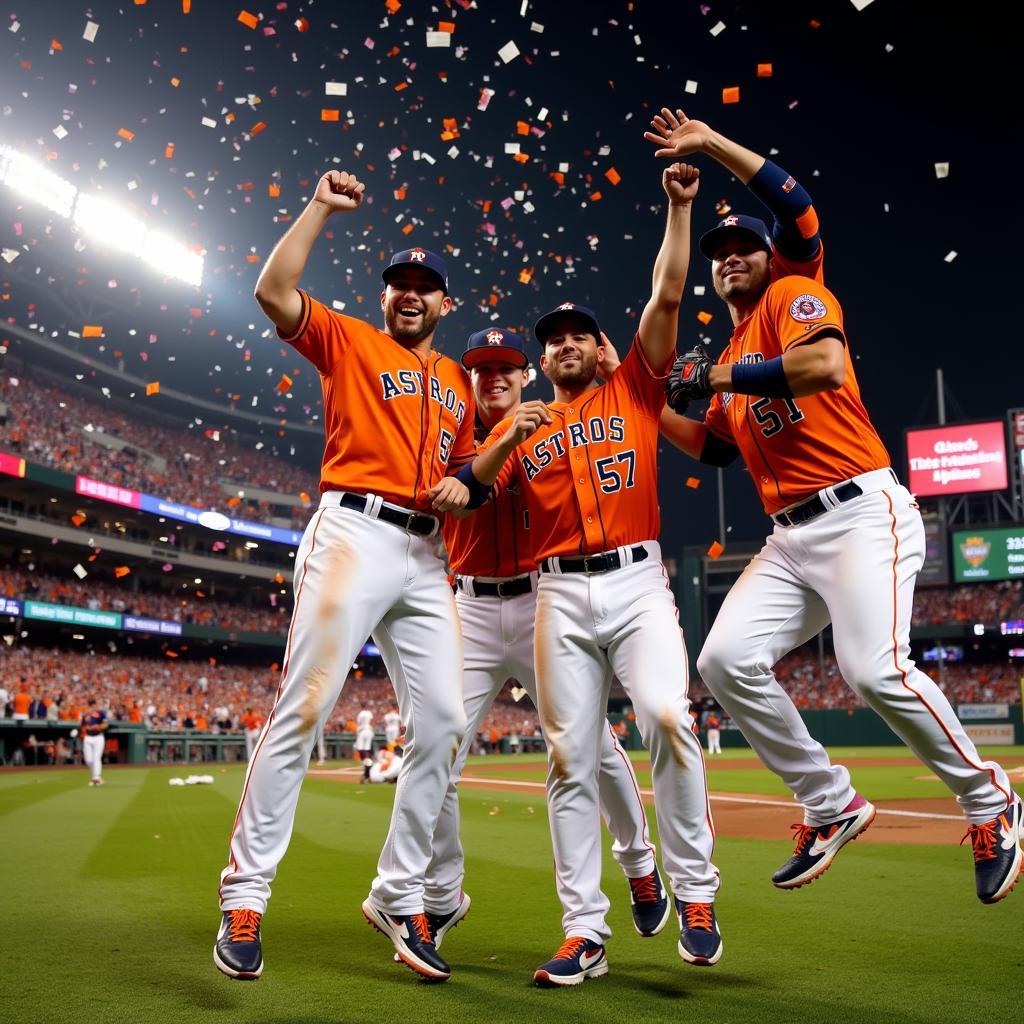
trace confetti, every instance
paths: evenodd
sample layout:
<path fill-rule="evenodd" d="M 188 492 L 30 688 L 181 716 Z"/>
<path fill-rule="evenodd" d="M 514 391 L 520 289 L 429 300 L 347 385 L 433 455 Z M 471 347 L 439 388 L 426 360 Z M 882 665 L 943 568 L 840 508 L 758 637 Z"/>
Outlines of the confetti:
<path fill-rule="evenodd" d="M 770 78 L 773 74 L 773 65 L 770 63 L 757 63 L 757 77 L 762 78 Z"/>
<path fill-rule="evenodd" d="M 83 579 L 87 577 L 88 573 L 86 569 L 79 563 L 73 567 L 73 571 L 79 579 Z"/>
<path fill-rule="evenodd" d="M 705 311 L 699 311 L 696 315 L 697 320 L 704 325 L 709 324 L 713 318 L 713 314 Z"/>
<path fill-rule="evenodd" d="M 722 100 L 723 104 L 735 104 L 740 102 L 740 89 L 737 85 L 733 87 L 725 87 L 722 91 Z"/>
<path fill-rule="evenodd" d="M 498 50 L 498 55 L 503 63 L 507 64 L 517 57 L 520 53 L 519 49 L 515 42 L 511 40 Z"/>
<path fill-rule="evenodd" d="M 114 573 L 116 578 L 122 578 L 127 575 L 131 573 L 130 567 L 126 566 L 119 566 L 114 568 Z"/>
<path fill-rule="evenodd" d="M 160 393 L 160 384 L 157 380 L 146 384 L 145 392 L 147 397 L 153 395 Z"/>
<path fill-rule="evenodd" d="M 251 29 L 255 29 L 259 22 L 259 18 L 255 15 L 243 9 L 237 16 L 237 21 Z"/>
<path fill-rule="evenodd" d="M 690 489 L 696 489 L 700 487 L 701 481 L 699 478 L 692 476 L 688 476 L 686 482 L 686 487 Z"/>
<path fill-rule="evenodd" d="M 949 162 L 935 162 L 934 167 L 936 178 L 941 179 L 948 177 L 949 171 Z"/>
<path fill-rule="evenodd" d="M 97 325 L 84 325 L 81 334 L 82 338 L 98 338 L 104 336 L 104 330 L 103 326 Z"/>
<path fill-rule="evenodd" d="M 336 96 L 347 96 L 347 82 L 327 81 L 325 84 L 325 95 Z"/>
<path fill-rule="evenodd" d="M 944 262 L 951 263 L 957 258 L 958 254 L 956 250 L 950 250 L 944 258 Z"/>
<path fill-rule="evenodd" d="M 709 31 L 711 35 L 717 37 L 726 27 L 725 23 L 719 20 Z"/>
<path fill-rule="evenodd" d="M 82 38 L 88 42 L 92 43 L 95 40 L 99 27 L 97 23 L 87 20 L 86 23 Z"/>
<path fill-rule="evenodd" d="M 707 556 L 713 560 L 716 560 L 724 553 L 725 549 L 723 545 L 716 540 L 710 546 L 707 551 Z"/>
<path fill-rule="evenodd" d="M 450 33 L 438 31 L 426 31 L 426 46 L 429 48 L 437 48 L 450 47 L 452 37 Z"/>
<path fill-rule="evenodd" d="M 287 393 L 291 390 L 293 383 L 292 378 L 286 374 L 282 374 L 276 386 L 277 390 L 283 394 Z"/>
<path fill-rule="evenodd" d="M 693 80 L 687 80 L 684 87 L 684 91 L 688 94 L 696 94 L 698 89 L 698 82 Z"/>

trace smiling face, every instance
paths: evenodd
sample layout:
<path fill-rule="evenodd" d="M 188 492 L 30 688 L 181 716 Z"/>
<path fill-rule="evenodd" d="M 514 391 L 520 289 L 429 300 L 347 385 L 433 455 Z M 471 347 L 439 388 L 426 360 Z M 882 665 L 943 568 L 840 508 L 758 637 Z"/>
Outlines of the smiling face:
<path fill-rule="evenodd" d="M 484 424 L 490 428 L 512 413 L 520 403 L 522 390 L 528 380 L 527 370 L 507 361 L 494 359 L 481 362 L 471 370 L 472 385 L 479 414 Z"/>
<path fill-rule="evenodd" d="M 739 236 L 727 240 L 716 249 L 712 263 L 712 276 L 714 288 L 721 299 L 733 305 L 747 306 L 757 301 L 770 283 L 769 254 L 753 240 Z"/>
<path fill-rule="evenodd" d="M 566 318 L 556 322 L 545 339 L 545 349 L 541 359 L 541 369 L 554 385 L 571 390 L 585 388 L 595 379 L 598 363 L 603 354 L 603 347 L 597 337 L 591 333 L 575 318 Z"/>
<path fill-rule="evenodd" d="M 411 346 L 427 339 L 432 335 L 440 318 L 448 314 L 452 305 L 450 297 L 444 293 L 435 275 L 425 269 L 414 267 L 403 267 L 391 273 L 385 289 L 381 295 L 381 307 L 384 314 L 386 331 L 391 337 L 405 345 Z"/>

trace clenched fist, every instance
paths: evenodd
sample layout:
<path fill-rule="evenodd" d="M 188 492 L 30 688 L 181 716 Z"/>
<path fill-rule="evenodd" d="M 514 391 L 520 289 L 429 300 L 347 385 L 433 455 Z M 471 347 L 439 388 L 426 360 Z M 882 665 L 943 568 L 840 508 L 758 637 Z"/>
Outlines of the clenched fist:
<path fill-rule="evenodd" d="M 325 205 L 330 213 L 351 211 L 359 207 L 362 201 L 365 185 L 352 174 L 345 172 L 332 170 L 324 174 L 319 180 L 314 196 L 314 200 Z"/>

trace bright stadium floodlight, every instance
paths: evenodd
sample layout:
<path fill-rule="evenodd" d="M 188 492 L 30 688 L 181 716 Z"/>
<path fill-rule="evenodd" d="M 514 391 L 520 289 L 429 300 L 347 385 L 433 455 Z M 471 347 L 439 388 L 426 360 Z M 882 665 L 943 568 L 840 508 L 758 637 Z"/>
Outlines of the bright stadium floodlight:
<path fill-rule="evenodd" d="M 73 221 L 77 227 L 89 235 L 117 250 L 138 254 L 141 250 L 146 233 L 145 225 L 114 202 L 94 195 L 81 194 L 75 207 Z"/>
<path fill-rule="evenodd" d="M 0 180 L 14 191 L 64 217 L 70 216 L 77 192 L 76 186 L 48 170 L 36 161 L 4 145 L 0 150 Z"/>
<path fill-rule="evenodd" d="M 160 232 L 148 231 L 138 254 L 149 265 L 167 276 L 176 278 L 196 286 L 201 285 L 203 266 L 203 257 L 179 242 Z"/>
<path fill-rule="evenodd" d="M 113 249 L 134 255 L 163 275 L 196 286 L 201 286 L 204 263 L 203 255 L 162 232 L 148 229 L 144 223 L 117 203 L 104 197 L 79 192 L 74 185 L 48 170 L 42 165 L 9 146 L 0 145 L 0 182 L 27 199 L 40 204 L 62 217 L 71 218 L 79 230 Z"/>

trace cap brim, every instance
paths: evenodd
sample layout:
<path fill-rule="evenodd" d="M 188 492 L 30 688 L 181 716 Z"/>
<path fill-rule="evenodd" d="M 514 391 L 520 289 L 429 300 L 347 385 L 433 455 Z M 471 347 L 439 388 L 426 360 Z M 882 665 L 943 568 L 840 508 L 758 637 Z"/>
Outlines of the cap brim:
<path fill-rule="evenodd" d="M 716 251 L 731 238 L 743 238 L 755 242 L 759 248 L 771 254 L 771 247 L 758 232 L 740 225 L 732 225 L 715 228 L 705 233 L 698 242 L 701 253 L 709 260 L 713 260 Z"/>
<path fill-rule="evenodd" d="M 525 369 L 529 364 L 529 360 L 525 353 L 518 349 L 490 345 L 488 346 L 471 349 L 462 354 L 461 361 L 463 366 L 467 369 L 471 369 L 483 363 L 493 361 L 506 361 Z"/>
<path fill-rule="evenodd" d="M 382 272 L 381 277 L 386 286 L 389 282 L 389 278 L 393 276 L 394 272 L 408 268 L 412 268 L 420 270 L 430 275 L 438 284 L 447 295 L 448 287 L 443 277 L 436 271 L 419 263 L 407 262 L 405 263 L 393 264 L 385 268 Z"/>
<path fill-rule="evenodd" d="M 600 340 L 600 328 L 596 321 L 588 315 L 575 310 L 556 310 L 542 316 L 534 326 L 534 335 L 542 345 L 546 344 L 546 340 L 554 324 L 563 320 L 574 320 L 585 325 L 590 333 Z"/>

